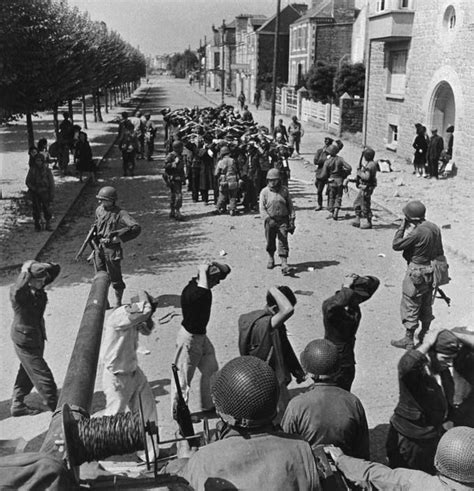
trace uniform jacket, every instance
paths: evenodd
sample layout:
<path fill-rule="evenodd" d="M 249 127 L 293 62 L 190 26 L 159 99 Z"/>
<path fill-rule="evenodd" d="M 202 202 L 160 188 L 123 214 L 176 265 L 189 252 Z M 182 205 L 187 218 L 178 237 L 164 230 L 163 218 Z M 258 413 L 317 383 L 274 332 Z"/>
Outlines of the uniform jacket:
<path fill-rule="evenodd" d="M 267 186 L 261 190 L 259 202 L 260 215 L 262 219 L 273 218 L 289 218 L 290 220 L 295 219 L 295 212 L 292 200 L 288 188 L 281 186 L 276 190 L 272 190 Z"/>
<path fill-rule="evenodd" d="M 434 135 L 430 137 L 427 152 L 427 160 L 437 162 L 439 159 L 442 152 L 444 148 L 444 142 L 442 137 L 438 135 Z"/>
<path fill-rule="evenodd" d="M 51 201 L 54 199 L 55 187 L 54 178 L 52 172 L 45 163 L 40 169 L 35 163 L 29 169 L 25 182 L 30 192 L 37 194 L 47 201 Z"/>
<path fill-rule="evenodd" d="M 234 430 L 230 430 L 224 438 L 201 448 L 191 457 L 183 471 L 183 476 L 196 491 L 213 490 L 225 490 L 232 489 L 270 491 L 282 490 L 289 491 L 305 491 L 321 489 L 314 458 L 309 445 L 298 437 L 278 432 L 246 433 L 245 437 Z"/>
<path fill-rule="evenodd" d="M 99 239 L 104 238 L 110 238 L 110 233 L 121 229 L 121 231 L 116 237 L 121 240 L 112 243 L 106 246 L 113 249 L 121 249 L 120 241 L 122 242 L 126 242 L 135 238 L 141 233 L 141 226 L 131 217 L 127 211 L 121 209 L 117 206 L 115 206 L 110 210 L 105 210 L 104 205 L 99 205 L 96 210 L 96 219 L 95 224 L 97 228 L 97 235 Z"/>
<path fill-rule="evenodd" d="M 239 173 L 238 167 L 236 161 L 228 155 L 226 155 L 218 161 L 215 171 L 215 175 L 220 185 L 227 184 L 229 188 L 236 189 L 238 185 Z"/>
<path fill-rule="evenodd" d="M 376 489 L 382 491 L 466 491 L 473 488 L 459 483 L 441 475 L 433 476 L 422 471 L 400 468 L 392 469 L 382 464 L 367 461 L 345 455 L 343 455 L 337 459 L 337 466 L 348 479 L 353 482 L 358 483 L 365 489 Z"/>
<path fill-rule="evenodd" d="M 11 337 L 14 343 L 27 348 L 36 348 L 40 347 L 46 338 L 45 324 L 43 317 L 47 302 L 47 295 L 44 289 L 32 290 L 28 283 L 31 276 L 29 272 L 21 272 L 15 283 L 10 290 L 10 299 L 14 312 L 14 316 L 11 328 Z M 47 283 L 52 282 L 58 275 L 60 271 L 60 265 L 51 264 L 49 268 L 49 277 Z"/>
<path fill-rule="evenodd" d="M 418 134 L 415 138 L 413 145 L 414 150 L 415 148 L 414 161 L 415 164 L 422 164 L 426 163 L 426 154 L 428 147 L 428 142 L 427 137 L 423 134 Z"/>
<path fill-rule="evenodd" d="M 172 151 L 167 156 L 165 160 L 165 171 L 168 176 L 173 180 L 185 182 L 185 161 L 184 156 Z"/>
<path fill-rule="evenodd" d="M 373 188 L 377 186 L 377 181 L 376 177 L 377 171 L 377 164 L 372 161 L 363 163 L 361 167 L 357 171 L 357 184 L 359 188 L 364 189 L 368 187 Z"/>
<path fill-rule="evenodd" d="M 398 369 L 399 389 L 399 401 L 392 416 L 391 423 L 398 432 L 407 437 L 423 439 L 434 438 L 440 435 L 442 423 L 447 419 L 449 405 L 448 400 L 452 398 L 452 391 L 448 382 L 453 382 L 448 368 L 440 374 L 443 387 L 439 384 L 431 370 L 428 357 L 419 351 L 415 349 L 406 352 L 399 361 Z"/>
<path fill-rule="evenodd" d="M 434 224 L 428 221 L 423 221 L 412 230 L 404 238 L 404 230 L 399 228 L 396 232 L 392 244 L 393 250 L 398 251 L 403 251 L 403 256 L 408 263 L 427 264 L 437 257 L 444 254 L 440 228 Z"/>
<path fill-rule="evenodd" d="M 365 411 L 359 399 L 353 394 L 337 386 L 331 382 L 317 382 L 306 392 L 297 396 L 290 400 L 282 420 L 281 425 L 285 432 L 299 435 L 309 443 L 313 449 L 322 444 L 333 444 L 339 447 L 349 455 L 361 458 L 369 458 L 369 434 Z"/>
<path fill-rule="evenodd" d="M 321 173 L 320 179 L 326 180 L 330 183 L 338 186 L 342 185 L 345 178 L 351 173 L 352 169 L 350 165 L 340 156 L 337 155 L 327 158 L 323 166 Z"/>
<path fill-rule="evenodd" d="M 319 149 L 318 149 L 314 157 L 313 162 L 316 167 L 315 174 L 316 179 L 321 179 L 322 172 L 324 164 L 326 161 L 329 155 L 326 150 L 327 150 L 327 146 L 324 147 Z"/>

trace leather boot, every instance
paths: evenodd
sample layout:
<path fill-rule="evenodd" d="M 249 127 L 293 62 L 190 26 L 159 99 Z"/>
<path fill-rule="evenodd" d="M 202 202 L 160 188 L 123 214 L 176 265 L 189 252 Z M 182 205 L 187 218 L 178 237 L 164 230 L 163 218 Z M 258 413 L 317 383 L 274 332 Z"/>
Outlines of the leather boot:
<path fill-rule="evenodd" d="M 275 265 L 274 258 L 274 256 L 269 254 L 269 256 L 267 264 L 267 269 L 273 269 Z"/>
<path fill-rule="evenodd" d="M 47 231 L 53 231 L 53 228 L 52 228 L 50 220 L 46 220 L 45 229 Z"/>
<path fill-rule="evenodd" d="M 351 224 L 353 227 L 360 227 L 361 223 L 361 219 L 359 215 L 356 215 L 356 216 L 354 220 Z"/>
<path fill-rule="evenodd" d="M 175 210 L 173 209 L 171 209 L 169 214 L 169 218 L 171 219 L 175 218 Z"/>
<path fill-rule="evenodd" d="M 372 227 L 372 225 L 368 219 L 364 217 L 365 218 L 361 218 L 360 225 L 360 229 L 371 229 Z"/>
<path fill-rule="evenodd" d="M 414 348 L 414 332 L 410 330 L 406 330 L 405 336 L 402 338 L 398 340 L 392 340 L 391 343 L 392 346 L 397 348 L 409 350 Z"/>
<path fill-rule="evenodd" d="M 290 273 L 290 269 L 287 262 L 287 257 L 280 257 L 281 259 L 281 268 L 282 274 L 286 276 L 287 275 Z"/>
<path fill-rule="evenodd" d="M 124 290 L 114 290 L 116 300 L 113 306 L 113 308 L 117 308 L 121 306 L 122 305 L 122 301 Z"/>
<path fill-rule="evenodd" d="M 332 218 L 337 221 L 338 219 L 339 208 L 335 208 L 332 214 Z"/>

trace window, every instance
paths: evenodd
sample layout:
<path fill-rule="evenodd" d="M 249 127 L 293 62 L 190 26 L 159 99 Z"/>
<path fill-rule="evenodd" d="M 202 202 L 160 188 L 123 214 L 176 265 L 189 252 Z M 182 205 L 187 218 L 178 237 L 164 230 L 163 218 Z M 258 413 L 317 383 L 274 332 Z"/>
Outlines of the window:
<path fill-rule="evenodd" d="M 408 51 L 406 50 L 394 50 L 389 52 L 389 57 L 388 70 L 389 68 L 387 93 L 392 94 L 405 94 L 406 71 L 406 67 Z"/>
<path fill-rule="evenodd" d="M 410 0 L 400 0 L 400 9 L 405 9 L 409 8 Z"/>
<path fill-rule="evenodd" d="M 377 3 L 376 8 L 377 12 L 380 12 L 385 10 L 386 6 L 386 0 L 377 0 Z"/>
<path fill-rule="evenodd" d="M 456 23 L 456 12 L 453 6 L 448 6 L 445 12 L 443 20 L 443 25 L 447 30 L 451 30 L 455 27 Z"/>
<path fill-rule="evenodd" d="M 393 149 L 396 149 L 398 141 L 398 127 L 397 125 L 389 124 L 388 138 L 387 141 L 389 147 Z"/>

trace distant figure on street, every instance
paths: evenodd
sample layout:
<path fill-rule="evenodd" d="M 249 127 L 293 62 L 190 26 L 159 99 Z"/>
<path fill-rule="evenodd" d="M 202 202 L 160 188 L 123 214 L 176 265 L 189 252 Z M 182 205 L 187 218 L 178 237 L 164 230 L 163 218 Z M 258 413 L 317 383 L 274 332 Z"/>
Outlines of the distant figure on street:
<path fill-rule="evenodd" d="M 25 181 L 32 201 L 32 209 L 35 231 L 39 232 L 42 230 L 41 225 L 41 215 L 44 215 L 45 225 L 45 230 L 52 231 L 51 224 L 52 215 L 51 206 L 54 198 L 55 188 L 54 178 L 51 170 L 46 164 L 43 155 L 39 153 L 32 158 L 34 163 L 29 170 Z"/>
<path fill-rule="evenodd" d="M 274 129 L 273 133 L 273 137 L 281 143 L 286 144 L 288 141 L 288 134 L 287 129 L 283 122 L 283 119 L 279 119 L 278 124 Z"/>
<path fill-rule="evenodd" d="M 185 163 L 183 153 L 184 146 L 182 142 L 178 140 L 175 140 L 172 145 L 173 150 L 166 156 L 165 163 L 165 171 L 163 175 L 166 184 L 170 190 L 170 211 L 169 218 L 181 221 L 183 217 L 180 210 L 182 205 L 182 187 L 186 181 L 185 172 Z"/>
<path fill-rule="evenodd" d="M 416 136 L 413 145 L 413 147 L 415 150 L 413 162 L 414 168 L 414 172 L 418 177 L 426 176 L 425 164 L 426 166 L 426 154 L 428 147 L 428 140 L 426 134 L 426 128 L 419 123 L 415 124 L 416 132 Z"/>
<path fill-rule="evenodd" d="M 237 99 L 237 100 L 239 104 L 241 113 L 244 109 L 244 106 L 246 101 L 246 97 L 243 91 L 241 91 Z"/>
<path fill-rule="evenodd" d="M 258 89 L 257 89 L 254 95 L 254 104 L 256 108 L 256 110 L 258 110 L 261 102 L 261 91 Z"/>
<path fill-rule="evenodd" d="M 151 113 L 146 113 L 145 116 L 145 121 L 144 136 L 146 157 L 148 161 L 152 161 L 152 156 L 154 152 L 154 142 L 157 130 L 156 126 L 151 119 Z"/>
<path fill-rule="evenodd" d="M 432 129 L 431 131 L 432 135 L 429 141 L 427 151 L 428 173 L 425 177 L 430 178 L 432 177 L 438 179 L 439 160 L 442 152 L 444 148 L 444 142 L 442 137 L 438 135 L 438 129 Z"/>
<path fill-rule="evenodd" d="M 24 401 L 25 397 L 35 388 L 51 411 L 56 409 L 58 399 L 56 386 L 52 372 L 43 357 L 46 337 L 44 314 L 47 303 L 47 295 L 44 288 L 55 280 L 60 271 L 60 266 L 52 263 L 46 263 L 29 260 L 22 265 L 21 271 L 15 283 L 10 290 L 10 299 L 14 313 L 14 317 L 11 329 L 11 337 L 17 355 L 20 361 L 20 367 L 14 385 L 11 407 L 11 415 L 14 417 L 37 414 L 41 411 L 27 406 Z"/>
<path fill-rule="evenodd" d="M 136 158 L 139 151 L 139 141 L 135 131 L 134 126 L 131 120 L 124 120 L 123 127 L 118 141 L 118 145 L 122 155 L 122 162 L 123 176 L 133 176 L 136 164 Z"/>
<path fill-rule="evenodd" d="M 83 173 L 90 173 L 90 179 L 93 184 L 96 182 L 95 175 L 96 168 L 93 159 L 91 147 L 89 143 L 88 138 L 86 133 L 81 131 L 79 134 L 79 139 L 75 147 L 75 153 L 74 153 L 77 171 L 79 172 L 79 178 L 81 183 L 83 179 Z"/>
<path fill-rule="evenodd" d="M 248 122 L 253 122 L 253 116 L 251 112 L 249 111 L 248 106 L 249 105 L 244 105 L 244 109 L 242 115 L 242 120 Z"/>
<path fill-rule="evenodd" d="M 322 148 L 318 149 L 314 157 L 313 162 L 315 166 L 315 185 L 317 192 L 317 206 L 314 211 L 322 210 L 323 206 L 323 194 L 324 188 L 328 181 L 322 178 L 322 172 L 324 164 L 329 156 L 328 150 L 329 146 L 335 141 L 329 137 L 324 137 L 324 145 Z"/>
<path fill-rule="evenodd" d="M 450 158 L 452 158 L 453 154 L 454 134 L 455 129 L 453 125 L 449 125 L 446 131 L 449 135 L 447 146 L 447 153 Z"/>
<path fill-rule="evenodd" d="M 289 144 L 291 148 L 292 146 L 293 152 L 293 156 L 299 157 L 300 152 L 300 147 L 301 139 L 304 134 L 304 131 L 301 124 L 298 120 L 296 116 L 292 116 L 292 121 L 288 127 L 289 139 Z"/>

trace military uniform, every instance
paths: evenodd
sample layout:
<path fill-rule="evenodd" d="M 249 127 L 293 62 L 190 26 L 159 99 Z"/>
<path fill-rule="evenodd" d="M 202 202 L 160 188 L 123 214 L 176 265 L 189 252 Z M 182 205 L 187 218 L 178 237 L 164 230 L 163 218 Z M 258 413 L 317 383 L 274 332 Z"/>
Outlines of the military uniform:
<path fill-rule="evenodd" d="M 326 159 L 321 172 L 320 179 L 327 181 L 328 185 L 328 209 L 337 220 L 337 214 L 342 204 L 343 187 L 344 179 L 350 174 L 351 170 L 350 165 L 346 163 L 344 159 L 339 156 L 335 155 Z"/>
<path fill-rule="evenodd" d="M 40 268 L 47 274 L 45 285 L 51 283 L 58 275 L 60 271 L 60 266 L 52 263 L 37 263 L 33 261 L 27 271 L 22 271 L 10 291 L 10 300 L 15 314 L 11 328 L 11 336 L 17 356 L 20 360 L 20 367 L 14 385 L 12 400 L 12 412 L 16 409 L 24 407 L 24 399 L 31 391 L 35 387 L 50 409 L 55 411 L 57 403 L 57 389 L 52 372 L 43 357 L 46 337 L 44 314 L 47 302 L 47 295 L 43 288 L 33 289 L 28 283 L 34 276 L 34 271 Z"/>
<path fill-rule="evenodd" d="M 318 209 L 322 208 L 323 202 L 323 194 L 324 188 L 328 181 L 323 177 L 322 173 L 324 165 L 329 155 L 327 149 L 329 145 L 325 145 L 323 148 L 318 149 L 314 157 L 313 162 L 316 168 L 315 171 L 315 185 L 317 192 L 317 197 Z"/>
<path fill-rule="evenodd" d="M 170 215 L 174 217 L 177 212 L 179 214 L 182 205 L 182 187 L 186 180 L 185 173 L 185 164 L 183 155 L 173 151 L 167 155 L 165 162 L 165 172 L 164 176 L 170 191 Z"/>
<path fill-rule="evenodd" d="M 334 382 L 317 382 L 306 392 L 297 396 L 290 401 L 280 424 L 285 432 L 299 435 L 309 443 L 313 449 L 322 444 L 332 444 L 338 446 L 349 455 L 361 458 L 369 458 L 369 434 L 365 411 L 360 401 L 356 396 L 337 386 Z"/>
<path fill-rule="evenodd" d="M 372 215 L 371 206 L 371 197 L 377 184 L 376 176 L 377 172 L 377 164 L 373 161 L 368 162 L 364 162 L 358 170 L 357 170 L 356 185 L 359 190 L 359 192 L 354 202 L 354 208 L 356 217 L 365 218 L 371 226 Z"/>
<path fill-rule="evenodd" d="M 97 237 L 99 241 L 99 246 L 94 253 L 94 264 L 97 271 L 107 271 L 113 288 L 120 296 L 125 288 L 125 284 L 123 281 L 121 269 L 121 261 L 123 257 L 121 242 L 126 242 L 135 238 L 141 233 L 141 226 L 124 210 L 115 205 L 110 210 L 106 210 L 102 204 L 96 208 L 96 218 L 95 223 L 97 231 Z M 120 230 L 118 234 L 113 233 Z"/>
<path fill-rule="evenodd" d="M 215 170 L 215 174 L 219 187 L 219 195 L 216 207 L 217 211 L 221 212 L 225 211 L 227 202 L 229 203 L 229 210 L 232 215 L 236 212 L 238 189 L 239 174 L 237 165 L 234 159 L 227 155 L 225 155 L 218 163 Z"/>
<path fill-rule="evenodd" d="M 189 460 L 183 471 L 183 476 L 196 491 L 203 491 L 207 489 L 245 489 L 299 491 L 320 489 L 318 473 L 311 449 L 307 443 L 295 436 L 273 431 L 265 428 L 260 428 L 259 431 L 244 432 L 232 429 L 220 440 L 199 449 Z"/>
<path fill-rule="evenodd" d="M 435 258 L 444 254 L 440 229 L 434 224 L 428 221 L 423 221 L 405 235 L 405 229 L 401 227 L 395 233 L 392 246 L 395 251 L 403 251 L 403 256 L 409 265 L 402 285 L 402 297 L 400 309 L 402 322 L 407 331 L 413 333 L 418 327 L 420 320 L 424 331 L 428 329 L 433 318 L 432 309 L 433 279 L 433 269 L 430 262 Z"/>

